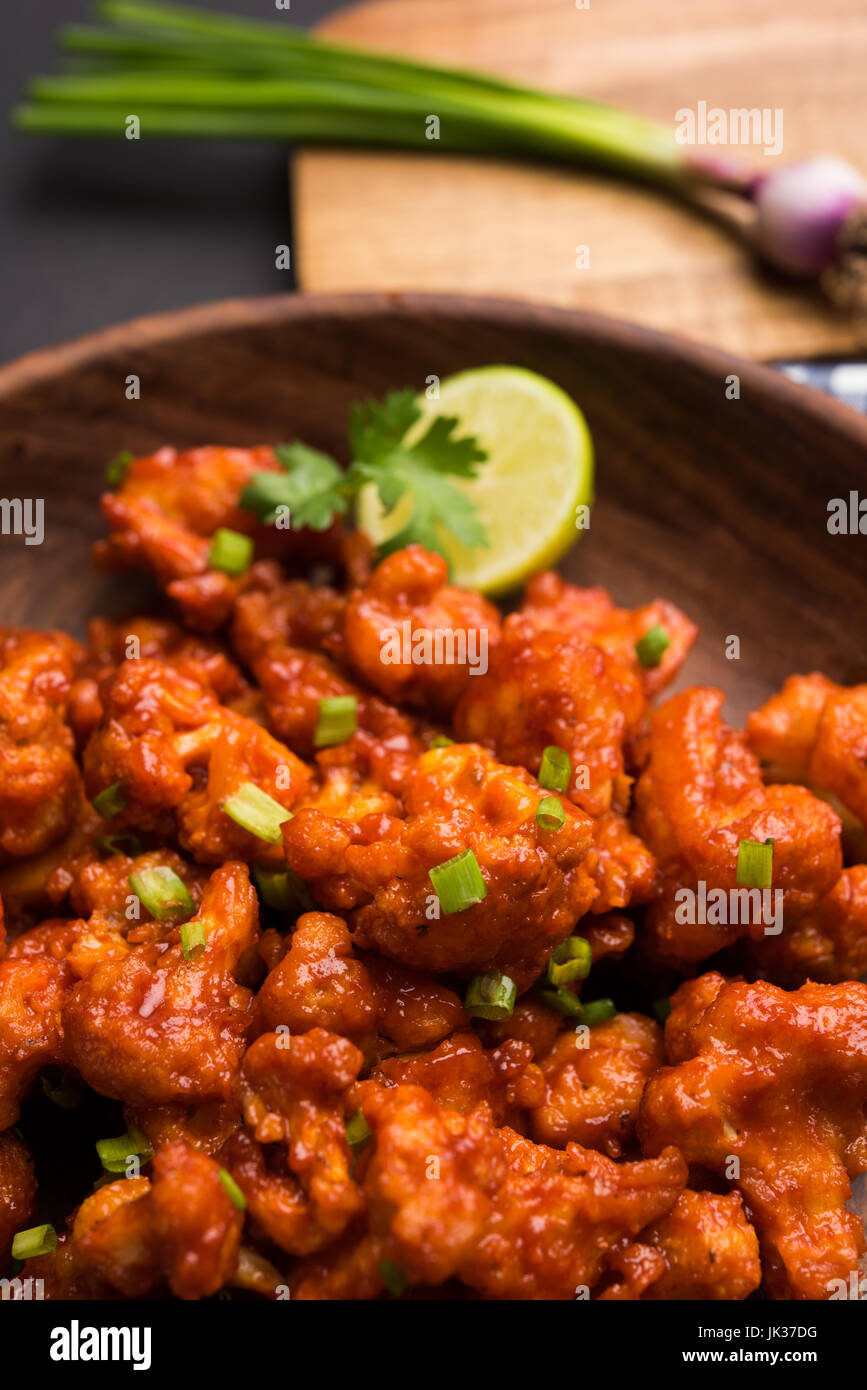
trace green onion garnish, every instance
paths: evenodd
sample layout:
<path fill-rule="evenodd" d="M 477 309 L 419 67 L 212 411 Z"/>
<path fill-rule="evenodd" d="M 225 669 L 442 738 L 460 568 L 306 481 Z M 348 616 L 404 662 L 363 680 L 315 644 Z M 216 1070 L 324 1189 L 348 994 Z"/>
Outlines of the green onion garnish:
<path fill-rule="evenodd" d="M 556 797 L 546 797 L 539 802 L 536 813 L 536 821 L 541 829 L 549 831 L 558 829 L 563 825 L 566 815 L 562 802 Z"/>
<path fill-rule="evenodd" d="M 187 922 L 180 928 L 180 937 L 183 955 L 186 960 L 194 960 L 203 954 L 206 946 L 206 934 L 201 922 Z"/>
<path fill-rule="evenodd" d="M 103 1168 L 109 1173 L 124 1173 L 130 1158 L 136 1158 L 142 1163 L 147 1163 L 153 1155 L 153 1149 L 143 1132 L 132 1125 L 128 1132 L 122 1136 L 97 1141 L 95 1147 Z"/>
<path fill-rule="evenodd" d="M 302 879 L 290 869 L 274 872 L 255 866 L 253 871 L 256 884 L 263 902 L 267 907 L 281 911 L 301 913 L 311 910 L 314 904 L 309 889 Z"/>
<path fill-rule="evenodd" d="M 671 1012 L 671 1001 L 669 997 L 660 997 L 653 1000 L 651 1005 L 654 1015 L 661 1024 L 664 1024 Z"/>
<path fill-rule="evenodd" d="M 658 667 L 666 650 L 670 644 L 670 640 L 665 630 L 660 624 L 656 624 L 647 631 L 635 644 L 635 651 L 642 668 L 651 669 Z"/>
<path fill-rule="evenodd" d="M 126 803 L 126 794 L 122 783 L 118 781 L 103 789 L 92 798 L 92 806 L 103 819 L 108 819 L 118 814 L 124 807 Z"/>
<path fill-rule="evenodd" d="M 69 1111 L 74 1109 L 80 1104 L 82 1096 L 82 1088 L 76 1077 L 60 1068 L 48 1067 L 39 1076 L 44 1095 L 55 1105 L 62 1110 Z"/>
<path fill-rule="evenodd" d="M 371 1138 L 372 1132 L 361 1110 L 359 1108 L 346 1125 L 346 1135 L 347 1141 L 352 1148 L 361 1148 Z"/>
<path fill-rule="evenodd" d="M 183 916 L 191 917 L 195 910 L 195 904 L 188 888 L 181 878 L 169 866 L 155 866 L 136 871 L 128 876 L 129 885 L 150 914 L 159 922 Z"/>
<path fill-rule="evenodd" d="M 388 1259 L 382 1259 L 379 1263 L 379 1272 L 387 1291 L 395 1297 L 403 1297 L 408 1287 L 408 1281 L 399 1269 Z"/>
<path fill-rule="evenodd" d="M 443 734 L 439 734 L 432 739 L 429 745 L 430 749 L 438 749 L 453 746 L 454 740 L 448 736 Z"/>
<path fill-rule="evenodd" d="M 316 748 L 334 746 L 345 742 L 356 732 L 358 724 L 357 707 L 357 699 L 354 694 L 320 699 L 318 703 L 318 717 L 313 741 Z"/>
<path fill-rule="evenodd" d="M 600 998 L 583 1004 L 583 1022 L 590 1026 L 609 1021 L 616 1016 L 617 1010 L 611 998 Z"/>
<path fill-rule="evenodd" d="M 513 1013 L 517 995 L 516 985 L 510 977 L 499 972 L 490 972 L 474 977 L 470 982 L 465 995 L 464 1006 L 467 1013 L 474 1017 L 497 1021 L 510 1017 Z"/>
<path fill-rule="evenodd" d="M 142 844 L 138 836 L 131 832 L 123 832 L 115 834 L 97 838 L 95 842 L 98 848 L 111 855 L 123 853 L 131 857 L 139 855 L 142 850 Z"/>
<path fill-rule="evenodd" d="M 211 569 L 219 570 L 231 575 L 239 575 L 245 573 L 249 568 L 252 560 L 254 547 L 253 540 L 248 536 L 228 528 L 220 527 L 213 534 L 208 562 Z"/>
<path fill-rule="evenodd" d="M 461 911 L 484 900 L 487 894 L 487 888 L 474 853 L 470 848 L 428 871 L 429 877 L 439 900 L 443 912 L 448 915 Z"/>
<path fill-rule="evenodd" d="M 13 1237 L 11 1250 L 12 1258 L 18 1260 L 26 1260 L 48 1253 L 54 1249 L 57 1243 L 57 1235 L 53 1226 L 47 1224 L 17 1232 Z"/>
<path fill-rule="evenodd" d="M 112 487 L 117 487 L 124 481 L 130 465 L 135 457 L 131 451 L 125 450 L 119 452 L 110 460 L 105 469 L 105 480 Z"/>
<path fill-rule="evenodd" d="M 244 782 L 236 792 L 222 803 L 222 810 L 244 829 L 267 843 L 277 844 L 282 841 L 281 825 L 292 817 L 291 813 L 267 793 L 251 782 Z"/>
<path fill-rule="evenodd" d="M 567 790 L 571 776 L 571 759 L 565 750 L 555 745 L 544 748 L 538 779 L 539 785 L 546 789 L 563 792 Z"/>
<path fill-rule="evenodd" d="M 738 886 L 765 889 L 770 889 L 772 885 L 774 840 L 770 837 L 763 842 L 744 840 L 739 842 L 736 872 L 736 882 Z"/>
<path fill-rule="evenodd" d="M 219 1175 L 220 1181 L 230 1200 L 237 1209 L 242 1212 L 246 1210 L 246 1200 L 242 1191 L 233 1177 L 225 1168 L 219 1168 Z"/>
<path fill-rule="evenodd" d="M 535 995 L 548 1007 L 565 1016 L 582 1019 L 584 1014 L 584 1007 L 578 997 L 567 989 L 561 986 L 549 987 L 542 985 L 535 985 L 534 990 Z"/>
<path fill-rule="evenodd" d="M 587 977 L 592 965 L 592 948 L 586 939 L 578 935 L 567 938 L 556 948 L 548 964 L 547 979 L 555 986 L 562 986 Z"/>

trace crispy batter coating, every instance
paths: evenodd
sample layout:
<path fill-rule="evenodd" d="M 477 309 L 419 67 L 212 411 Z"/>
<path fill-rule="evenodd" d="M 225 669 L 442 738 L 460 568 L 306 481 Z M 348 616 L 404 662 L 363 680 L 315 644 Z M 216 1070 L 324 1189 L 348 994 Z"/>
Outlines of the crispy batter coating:
<path fill-rule="evenodd" d="M 0 1274 L 6 1274 L 10 1255 L 12 1240 L 16 1233 L 27 1228 L 34 1209 L 37 1188 L 35 1173 L 29 1152 L 23 1140 L 10 1129 L 0 1134 Z"/>
<path fill-rule="evenodd" d="M 619 1159 L 635 1134 L 639 1107 L 646 1084 L 663 1062 L 662 1029 L 643 1014 L 618 1013 L 614 1019 L 585 1030 L 565 1029 L 558 1037 L 551 1051 L 538 1059 L 546 1086 L 540 1104 L 530 1110 L 529 1131 L 535 1141 L 561 1149 L 571 1142 L 595 1149 Z"/>
<path fill-rule="evenodd" d="M 664 1144 L 675 1143 L 688 1161 L 738 1185 L 761 1242 L 765 1287 L 773 1298 L 827 1299 L 835 1278 L 847 1279 L 865 1248 L 861 1219 L 844 1209 L 851 1192 L 849 1178 L 867 1167 L 867 1125 L 863 1111 L 867 1090 L 867 985 L 855 982 L 832 986 L 809 983 L 791 994 L 768 982 L 729 982 L 714 972 L 682 985 L 674 997 L 664 1036 L 669 1063 L 648 1082 L 638 1128 L 645 1153 L 658 1153 Z"/>
<path fill-rule="evenodd" d="M 17 937 L 9 946 L 0 964 L 0 1132 L 14 1124 L 20 1114 L 20 1101 L 43 1065 L 66 1061 L 62 1008 L 76 979 L 66 959 L 76 937 L 76 923 L 61 921 L 49 921 Z"/>
<path fill-rule="evenodd" d="M 214 872 L 204 892 L 201 907 L 192 921 L 204 929 L 207 944 L 199 956 L 185 960 L 178 927 L 167 927 L 162 938 L 128 948 L 121 957 L 100 963 L 69 995 L 62 1011 L 68 1056 L 86 1082 L 101 1093 L 140 1107 L 175 1102 L 191 1104 L 230 1100 L 252 1015 L 251 992 L 235 981 L 242 958 L 255 944 L 257 932 L 257 902 L 245 864 L 229 862 Z"/>
<path fill-rule="evenodd" d="M 606 914 L 616 909 L 628 908 L 648 902 L 657 894 L 656 861 L 648 847 L 631 828 L 628 819 L 611 810 L 593 818 L 593 840 L 582 867 L 593 884 L 595 895 L 589 909 L 593 914 Z"/>
<path fill-rule="evenodd" d="M 348 604 L 344 632 L 347 658 L 366 682 L 385 697 L 445 715 L 452 709 L 462 692 L 480 678 L 470 672 L 495 649 L 500 637 L 500 618 L 497 609 L 476 593 L 448 585 L 448 566 L 441 556 L 414 544 L 387 557 L 374 571 L 365 587 L 352 593 Z M 431 645 L 429 654 L 423 649 L 425 639 Z M 434 643 L 439 632 L 440 651 Z M 407 634 L 409 650 L 401 639 Z"/>
<path fill-rule="evenodd" d="M 751 914 L 726 912 L 723 923 L 681 920 L 687 915 L 676 895 L 684 888 L 697 894 L 699 882 L 728 893 L 735 889 L 739 841 L 773 839 L 773 888 L 782 890 L 786 924 L 813 910 L 834 885 L 842 869 L 839 819 L 831 808 L 802 787 L 783 785 L 764 786 L 757 761 L 743 738 L 720 719 L 723 693 L 710 687 L 696 687 L 672 698 L 654 714 L 649 763 L 637 782 L 635 822 L 639 834 L 657 858 L 662 879 L 662 897 L 648 907 L 646 946 L 653 954 L 674 963 L 699 961 L 744 936 L 763 938 L 766 922 L 732 920 Z"/>
<path fill-rule="evenodd" d="M 82 656 L 78 644 L 62 633 L 38 633 L 19 628 L 0 628 L 0 862 L 37 854 L 58 842 L 71 827 L 80 803 L 80 779 L 74 756 L 74 740 L 66 718 L 75 662 Z"/>
<path fill-rule="evenodd" d="M 523 1125 L 521 1110 L 539 1104 L 544 1094 L 544 1084 L 541 1072 L 533 1062 L 533 1048 L 526 1042 L 511 1038 L 492 1050 L 485 1050 L 475 1033 L 455 1033 L 432 1050 L 405 1057 L 386 1058 L 371 1072 L 371 1082 L 360 1083 L 359 1094 L 362 1099 L 369 1084 L 421 1086 L 441 1105 L 465 1115 L 483 1102 L 489 1106 L 496 1124 Z"/>
<path fill-rule="evenodd" d="M 639 675 L 646 695 L 652 698 L 675 679 L 698 633 L 697 627 L 672 604 L 660 598 L 634 610 L 618 608 L 605 590 L 598 588 L 580 589 L 566 582 L 557 573 L 549 571 L 537 575 L 529 582 L 520 612 L 536 629 L 583 636 Z M 655 626 L 662 626 L 668 638 L 668 644 L 658 665 L 648 669 L 641 666 L 635 651 L 635 643 Z"/>
<path fill-rule="evenodd" d="M 781 935 L 767 937 L 760 942 L 745 941 L 740 944 L 739 957 L 748 973 L 769 976 L 777 983 L 792 988 L 808 980 L 824 983 L 837 983 L 867 975 L 867 865 L 859 864 L 844 870 L 830 891 L 810 910 L 785 929 Z"/>
<path fill-rule="evenodd" d="M 353 914 L 354 935 L 360 947 L 377 951 L 411 967 L 440 972 L 502 970 L 524 988 L 536 977 L 556 944 L 567 935 L 594 897 L 594 887 L 580 869 L 590 841 L 591 820 L 566 802 L 566 818 L 560 829 L 545 831 L 536 823 L 536 810 L 543 793 L 526 771 L 499 765 L 477 745 L 457 745 L 429 751 L 420 757 L 405 795 L 407 819 L 373 817 L 352 825 L 302 811 L 283 828 L 289 865 L 304 878 L 320 879 L 330 874 L 349 874 L 371 899 Z M 473 850 L 488 892 L 482 902 L 457 912 L 436 916 L 438 904 L 427 872 L 468 849 Z"/>
<path fill-rule="evenodd" d="M 287 952 L 265 980 L 257 996 L 257 1010 L 260 1026 L 269 1031 L 285 1024 L 294 1033 L 320 1027 L 353 1040 L 370 1060 L 393 1048 L 403 1051 L 433 1046 L 467 1021 L 460 998 L 438 981 L 385 959 L 355 951 L 348 927 L 340 917 L 312 911 L 299 917 Z"/>

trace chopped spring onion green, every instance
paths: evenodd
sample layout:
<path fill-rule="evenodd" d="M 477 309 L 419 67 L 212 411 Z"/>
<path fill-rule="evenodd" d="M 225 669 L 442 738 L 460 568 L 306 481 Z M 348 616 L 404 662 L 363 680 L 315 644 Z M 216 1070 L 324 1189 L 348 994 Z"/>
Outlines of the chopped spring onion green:
<path fill-rule="evenodd" d="M 651 1005 L 654 1015 L 661 1024 L 664 1024 L 671 1012 L 671 1001 L 669 997 L 660 997 L 653 1000 Z"/>
<path fill-rule="evenodd" d="M 587 977 L 592 965 L 592 948 L 585 938 L 575 935 L 568 938 L 556 948 L 548 964 L 547 977 L 553 986 L 562 986 Z"/>
<path fill-rule="evenodd" d="M 736 882 L 738 886 L 763 889 L 770 889 L 772 885 L 774 840 L 770 837 L 763 842 L 744 840 L 739 842 L 736 872 Z"/>
<path fill-rule="evenodd" d="M 122 832 L 116 834 L 97 838 L 95 842 L 98 848 L 109 854 L 116 854 L 123 853 L 133 857 L 141 853 L 142 845 L 138 836 L 130 832 Z"/>
<path fill-rule="evenodd" d="M 408 1287 L 408 1281 L 401 1271 L 388 1259 L 382 1259 L 379 1263 L 379 1272 L 387 1291 L 395 1297 L 403 1297 Z"/>
<path fill-rule="evenodd" d="M 448 736 L 443 734 L 439 734 L 434 737 L 429 745 L 430 749 L 438 749 L 453 746 L 454 740 Z"/>
<path fill-rule="evenodd" d="M 169 866 L 155 866 L 136 871 L 128 876 L 129 885 L 145 907 L 156 920 L 163 921 L 182 916 L 191 917 L 195 910 L 195 905 L 187 885 Z"/>
<path fill-rule="evenodd" d="M 544 1004 L 562 1015 L 579 1019 L 583 1019 L 584 1007 L 579 998 L 569 990 L 561 986 L 547 987 L 538 984 L 534 988 L 534 993 Z"/>
<path fill-rule="evenodd" d="M 244 829 L 267 843 L 278 844 L 282 839 L 282 824 L 292 818 L 291 813 L 272 797 L 252 782 L 244 782 L 236 792 L 222 803 L 222 810 Z"/>
<path fill-rule="evenodd" d="M 346 1124 L 346 1137 L 349 1144 L 353 1149 L 362 1147 L 370 1139 L 372 1132 L 360 1108 Z"/>
<path fill-rule="evenodd" d="M 95 795 L 92 800 L 93 807 L 103 819 L 109 819 L 118 814 L 124 807 L 126 803 L 126 794 L 122 783 L 118 781 L 108 786 Z"/>
<path fill-rule="evenodd" d="M 516 985 L 510 977 L 499 972 L 491 972 L 474 977 L 470 982 L 465 995 L 464 1006 L 470 1016 L 496 1021 L 510 1017 L 513 1013 L 517 995 Z"/>
<path fill-rule="evenodd" d="M 239 575 L 245 573 L 249 568 L 252 560 L 254 547 L 253 540 L 248 536 L 228 528 L 220 527 L 213 534 L 208 563 L 210 568 L 222 571 L 230 575 Z"/>
<path fill-rule="evenodd" d="M 670 640 L 664 628 L 660 624 L 656 624 L 647 631 L 635 644 L 635 652 L 642 667 L 646 669 L 654 669 L 660 665 L 664 653 L 670 644 Z"/>
<path fill-rule="evenodd" d="M 583 1022 L 591 1026 L 609 1021 L 615 1017 L 617 1013 L 616 1007 L 610 998 L 600 998 L 583 1004 Z"/>
<path fill-rule="evenodd" d="M 253 871 L 256 884 L 263 902 L 267 907 L 281 911 L 302 913 L 311 910 L 313 906 L 313 899 L 307 886 L 299 876 L 290 869 L 274 872 L 255 866 Z"/>
<path fill-rule="evenodd" d="M 142 1131 L 132 1125 L 128 1132 L 122 1136 L 97 1141 L 95 1146 L 103 1168 L 109 1173 L 124 1173 L 130 1158 L 136 1158 L 142 1163 L 148 1162 L 153 1155 L 153 1148 Z"/>
<path fill-rule="evenodd" d="M 110 460 L 105 469 L 105 480 L 113 488 L 118 487 L 124 480 L 130 465 L 135 457 L 131 451 L 125 450 L 119 452 Z"/>
<path fill-rule="evenodd" d="M 82 1087 L 75 1076 L 61 1068 L 47 1067 L 39 1077 L 44 1095 L 55 1105 L 62 1110 L 69 1111 L 74 1109 L 80 1104 L 82 1096 Z"/>
<path fill-rule="evenodd" d="M 224 1168 L 219 1168 L 219 1177 L 222 1185 L 232 1203 L 238 1210 L 242 1212 L 246 1210 L 246 1200 L 241 1189 L 231 1174 Z"/>
<path fill-rule="evenodd" d="M 201 923 L 193 921 L 183 924 L 180 931 L 181 946 L 184 958 L 189 961 L 194 960 L 203 954 L 207 940 L 205 930 Z"/>
<path fill-rule="evenodd" d="M 539 802 L 536 813 L 536 821 L 540 828 L 549 831 L 559 829 L 564 823 L 566 815 L 563 805 L 559 798 L 553 796 L 544 798 Z"/>
<path fill-rule="evenodd" d="M 357 699 L 355 695 L 347 695 L 320 699 L 318 703 L 318 716 L 314 736 L 314 747 L 319 748 L 332 746 L 346 742 L 355 733 L 358 726 Z"/>
<path fill-rule="evenodd" d="M 47 1224 L 18 1232 L 13 1236 L 11 1252 L 13 1259 L 24 1260 L 48 1253 L 54 1249 L 57 1243 L 57 1233 L 51 1224 Z"/>
<path fill-rule="evenodd" d="M 429 877 L 439 900 L 443 912 L 448 915 L 461 911 L 484 900 L 487 894 L 487 888 L 474 853 L 470 848 L 428 871 Z"/>
<path fill-rule="evenodd" d="M 539 783 L 544 789 L 563 792 L 567 790 L 571 776 L 571 760 L 567 752 L 558 746 L 552 745 L 544 748 L 538 779 Z"/>

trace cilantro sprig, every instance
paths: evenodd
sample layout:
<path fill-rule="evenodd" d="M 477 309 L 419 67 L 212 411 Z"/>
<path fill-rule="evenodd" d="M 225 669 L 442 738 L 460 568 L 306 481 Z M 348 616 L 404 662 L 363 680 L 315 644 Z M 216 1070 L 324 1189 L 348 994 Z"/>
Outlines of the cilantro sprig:
<path fill-rule="evenodd" d="M 326 529 L 335 517 L 346 515 L 362 486 L 373 484 L 387 513 L 408 495 L 412 500 L 412 512 L 403 527 L 380 548 L 387 553 L 414 542 L 443 553 L 444 532 L 470 548 L 486 544 L 485 530 L 477 516 L 474 502 L 449 479 L 473 477 L 486 455 L 473 436 L 457 437 L 458 419 L 438 415 L 412 444 L 406 438 L 422 413 L 413 389 L 391 392 L 381 404 L 370 400 L 351 410 L 348 433 L 352 462 L 345 470 L 333 458 L 298 442 L 274 449 L 283 471 L 255 473 L 241 494 L 241 506 L 255 513 L 259 520 L 267 524 L 288 513 L 290 529 Z"/>

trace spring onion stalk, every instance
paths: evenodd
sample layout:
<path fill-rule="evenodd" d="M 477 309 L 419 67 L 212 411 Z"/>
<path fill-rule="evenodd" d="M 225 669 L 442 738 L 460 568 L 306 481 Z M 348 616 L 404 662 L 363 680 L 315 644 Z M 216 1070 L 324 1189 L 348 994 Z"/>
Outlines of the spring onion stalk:
<path fill-rule="evenodd" d="M 607 1022 L 614 1018 L 617 1012 L 616 1007 L 610 998 L 601 998 L 589 1002 L 583 1005 L 583 1022 L 589 1026 Z"/>
<path fill-rule="evenodd" d="M 589 942 L 581 936 L 570 936 L 555 949 L 547 968 L 547 978 L 553 986 L 561 986 L 585 979 L 589 974 L 592 964 L 592 949 Z"/>
<path fill-rule="evenodd" d="M 495 1021 L 500 1021 L 512 1015 L 517 997 L 517 990 L 514 981 L 508 976 L 499 972 L 490 972 L 475 977 L 470 981 L 465 995 L 464 1006 L 470 1016 Z"/>
<path fill-rule="evenodd" d="M 192 7 L 139 0 L 109 0 L 95 6 L 99 24 L 64 26 L 58 36 L 68 67 L 62 76 L 35 80 L 12 120 L 19 130 L 40 134 L 123 138 L 129 115 L 139 117 L 141 137 L 229 138 L 375 146 L 543 158 L 594 166 L 649 183 L 699 205 L 709 190 L 730 200 L 714 209 L 741 240 L 748 214 L 754 248 L 768 262 L 792 275 L 817 278 L 833 300 L 853 308 L 867 304 L 867 180 L 836 158 L 816 157 L 758 176 L 715 154 L 677 143 L 673 126 L 595 102 L 534 90 L 499 78 L 346 47 L 279 23 L 209 13 Z M 439 119 L 438 139 L 428 138 L 427 123 L 431 115 Z"/>
<path fill-rule="evenodd" d="M 204 953 L 207 942 L 205 930 L 200 922 L 190 922 L 182 925 L 180 932 L 180 940 L 184 959 L 190 961 L 197 959 Z"/>
<path fill-rule="evenodd" d="M 220 1168 L 218 1176 L 223 1187 L 232 1204 L 241 1212 L 246 1210 L 246 1199 L 239 1185 L 226 1168 Z"/>
<path fill-rule="evenodd" d="M 104 819 L 110 819 L 119 813 L 124 807 L 126 803 L 126 796 L 124 788 L 121 782 L 115 782 L 102 790 L 93 797 L 92 804 L 97 813 Z"/>
<path fill-rule="evenodd" d="M 282 841 L 282 824 L 292 818 L 292 813 L 252 782 L 246 782 L 231 796 L 222 803 L 221 809 L 242 828 L 267 843 L 278 844 Z"/>
<path fill-rule="evenodd" d="M 566 751 L 555 745 L 544 748 L 538 779 L 540 786 L 548 790 L 561 791 L 567 791 L 571 775 L 571 761 Z"/>
<path fill-rule="evenodd" d="M 358 724 L 357 697 L 352 695 L 319 699 L 317 723 L 315 728 L 313 742 L 316 748 L 334 746 L 345 742 L 356 732 Z"/>
<path fill-rule="evenodd" d="M 191 916 L 195 910 L 195 905 L 187 885 L 169 866 L 153 866 L 128 875 L 129 885 L 145 907 L 156 920 L 165 921 L 175 917 Z"/>
<path fill-rule="evenodd" d="M 372 1132 L 362 1111 L 359 1108 L 346 1124 L 346 1139 L 351 1148 L 356 1149 L 363 1147 L 372 1136 Z"/>
<path fill-rule="evenodd" d="M 12 1258 L 16 1260 L 25 1260 L 48 1253 L 54 1249 L 57 1243 L 57 1236 L 54 1227 L 47 1224 L 18 1232 L 13 1237 L 11 1251 Z"/>
<path fill-rule="evenodd" d="M 214 533 L 209 554 L 209 564 L 211 568 L 236 576 L 245 573 L 252 561 L 254 547 L 252 539 L 248 536 L 228 528 L 220 527 Z"/>
<path fill-rule="evenodd" d="M 283 871 L 270 871 L 255 865 L 253 872 L 256 885 L 263 903 L 271 909 L 286 912 L 302 913 L 313 909 L 313 900 L 309 890 L 301 878 L 290 869 Z"/>
<path fill-rule="evenodd" d="M 539 802 L 536 813 L 536 821 L 540 828 L 547 831 L 555 830 L 561 827 L 565 821 L 565 810 L 560 799 L 552 796 L 544 798 Z"/>
<path fill-rule="evenodd" d="M 153 1148 L 142 1131 L 132 1126 L 129 1131 L 120 1137 L 98 1140 L 95 1147 L 102 1166 L 108 1173 L 124 1173 L 130 1158 L 136 1158 L 143 1163 L 148 1162 L 153 1155 Z"/>
<path fill-rule="evenodd" d="M 768 889 L 772 888 L 773 866 L 773 854 L 774 842 L 772 838 L 762 842 L 743 840 L 739 842 L 736 870 L 736 884 L 741 887 Z"/>
<path fill-rule="evenodd" d="M 635 642 L 635 651 L 641 665 L 646 669 L 653 669 L 659 666 L 665 652 L 670 644 L 670 640 L 664 628 L 660 624 L 656 624 Z"/>
<path fill-rule="evenodd" d="M 428 871 L 429 877 L 444 913 L 448 915 L 459 912 L 484 900 L 487 894 L 487 887 L 472 849 L 468 849 Z"/>

